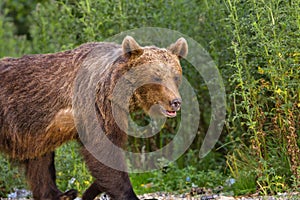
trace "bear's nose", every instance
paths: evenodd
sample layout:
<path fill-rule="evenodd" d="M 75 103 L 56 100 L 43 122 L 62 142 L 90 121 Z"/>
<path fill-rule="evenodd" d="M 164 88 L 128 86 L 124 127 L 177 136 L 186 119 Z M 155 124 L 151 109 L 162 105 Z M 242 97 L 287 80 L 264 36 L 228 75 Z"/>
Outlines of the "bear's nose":
<path fill-rule="evenodd" d="M 177 99 L 174 99 L 170 102 L 171 106 L 174 110 L 178 110 L 180 108 L 182 101 L 180 98 L 175 98 Z"/>

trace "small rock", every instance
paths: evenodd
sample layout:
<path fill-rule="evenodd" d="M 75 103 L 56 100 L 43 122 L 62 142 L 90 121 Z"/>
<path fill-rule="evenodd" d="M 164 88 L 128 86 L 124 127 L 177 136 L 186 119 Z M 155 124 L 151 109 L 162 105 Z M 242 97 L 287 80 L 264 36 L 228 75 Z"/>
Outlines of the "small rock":
<path fill-rule="evenodd" d="M 26 198 L 31 196 L 32 195 L 31 191 L 24 189 L 14 189 L 15 192 L 8 194 L 8 198 L 16 199 L 19 198 Z"/>
<path fill-rule="evenodd" d="M 218 200 L 235 200 L 235 198 L 233 197 L 221 196 L 216 199 Z"/>

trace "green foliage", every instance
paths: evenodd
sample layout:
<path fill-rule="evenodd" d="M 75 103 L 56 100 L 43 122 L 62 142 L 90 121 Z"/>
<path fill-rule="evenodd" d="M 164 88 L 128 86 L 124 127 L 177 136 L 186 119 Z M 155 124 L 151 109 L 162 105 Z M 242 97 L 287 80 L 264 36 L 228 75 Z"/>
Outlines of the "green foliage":
<path fill-rule="evenodd" d="M 38 2 L 42 2 L 44 0 L 4 0 L 0 3 L 0 7 L 7 11 L 7 16 L 9 16 L 12 20 L 16 26 L 15 34 L 20 35 L 25 35 L 29 38 L 29 34 L 28 30 L 30 25 L 30 23 L 28 19 L 28 15 L 29 17 L 31 12 L 35 7 Z"/>
<path fill-rule="evenodd" d="M 294 185 L 299 185 L 300 177 L 297 169 L 300 164 L 299 138 L 300 96 L 300 67 L 299 63 L 300 41 L 299 1 L 285 1 L 273 0 L 268 2 L 258 1 L 243 2 L 235 0 L 227 0 L 226 4 L 230 13 L 229 18 L 234 35 L 231 49 L 234 51 L 235 56 L 228 66 L 235 70 L 230 77 L 230 86 L 232 93 L 228 96 L 232 100 L 228 120 L 228 127 L 230 132 L 229 139 L 237 141 L 237 137 L 241 142 L 234 143 L 232 154 L 228 156 L 231 168 L 235 174 L 238 170 L 247 171 L 244 167 L 248 166 L 257 177 L 256 181 L 259 189 L 263 194 L 283 192 L 292 181 Z"/>
<path fill-rule="evenodd" d="M 14 25 L 7 16 L 7 10 L 3 10 L 2 13 L 0 9 L 0 56 L 1 58 L 5 56 L 19 56 L 25 53 L 27 49 L 28 42 L 24 36 L 18 36 L 14 35 L 15 31 L 15 27 Z M 1 9 L 1 4 L 0 7 Z"/>
<path fill-rule="evenodd" d="M 164 160 L 160 160 L 158 165 L 161 165 L 161 170 L 156 170 L 150 173 L 138 174 L 132 174 L 131 179 L 138 193 L 148 193 L 154 191 L 163 191 L 181 193 L 185 193 L 190 191 L 192 187 L 197 187 L 216 188 L 214 187 L 225 185 L 227 177 L 221 172 L 216 170 L 200 170 L 195 167 L 191 165 L 184 168 L 180 169 L 176 163 L 172 163 L 166 166 Z"/>
<path fill-rule="evenodd" d="M 80 193 L 85 191 L 93 182 L 93 179 L 88 170 L 79 152 L 80 147 L 77 142 L 71 142 L 62 146 L 56 150 L 55 164 L 57 172 L 57 186 L 63 191 L 71 189 L 77 189 Z"/>
<path fill-rule="evenodd" d="M 7 197 L 7 194 L 14 191 L 13 189 L 16 188 L 26 188 L 26 186 L 24 176 L 18 169 L 16 166 L 14 166 L 12 162 L 9 162 L 9 160 L 1 156 L 0 157 L 0 197 Z"/>

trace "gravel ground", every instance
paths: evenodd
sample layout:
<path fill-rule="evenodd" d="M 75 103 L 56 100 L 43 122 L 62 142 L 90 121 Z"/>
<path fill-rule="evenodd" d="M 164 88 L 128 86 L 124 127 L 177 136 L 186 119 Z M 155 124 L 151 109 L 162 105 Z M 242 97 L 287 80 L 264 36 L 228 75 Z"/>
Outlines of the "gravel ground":
<path fill-rule="evenodd" d="M 138 196 L 142 200 L 150 199 L 165 200 L 300 200 L 300 194 L 297 193 L 293 194 L 288 194 L 286 193 L 275 196 L 262 196 L 254 195 L 250 196 L 238 197 L 225 196 L 221 194 L 219 195 L 213 194 L 215 195 L 203 195 L 191 196 L 190 194 L 174 195 L 166 193 L 156 193 L 152 194 L 148 194 Z"/>
<path fill-rule="evenodd" d="M 257 197 L 235 197 L 237 198 L 232 197 L 219 195 L 196 197 L 180 196 L 172 195 L 164 196 L 166 195 L 160 196 L 159 196 L 151 194 L 146 194 L 148 195 L 142 195 L 138 197 L 142 200 L 300 200 L 300 196 L 288 196 L 284 197 L 276 196 L 277 197 L 271 196 L 267 196 L 261 197 L 263 196 Z M 0 197 L 1 200 L 32 200 L 34 199 L 20 198 L 16 199 L 12 198 L 2 198 Z M 101 198 L 101 200 L 110 200 L 107 198 Z M 77 200 L 81 199 L 79 198 L 77 198 Z"/>
<path fill-rule="evenodd" d="M 183 194 L 179 194 L 179 195 L 163 192 L 159 192 L 148 194 L 139 195 L 138 197 L 142 200 L 300 200 L 300 193 L 294 192 L 296 193 L 285 193 L 279 194 L 275 196 L 260 196 L 256 194 L 255 194 L 248 196 L 235 197 L 227 196 L 220 194 L 196 194 L 192 191 L 189 193 Z M 1 200 L 30 200 L 30 198 L 2 198 L 0 197 Z M 104 194 L 99 198 L 96 199 L 98 200 L 110 200 L 108 196 Z M 76 198 L 76 200 L 81 200 L 81 198 Z"/>
<path fill-rule="evenodd" d="M 227 196 L 220 194 L 211 194 L 193 195 L 189 193 L 177 195 L 169 193 L 163 192 L 157 192 L 155 193 L 139 195 L 138 197 L 142 200 L 300 200 L 300 193 L 285 193 L 279 194 L 275 196 L 259 196 L 258 194 L 254 194 L 249 196 L 245 196 L 237 197 Z M 101 197 L 96 200 L 109 200 L 109 199 L 106 195 L 102 195 Z"/>

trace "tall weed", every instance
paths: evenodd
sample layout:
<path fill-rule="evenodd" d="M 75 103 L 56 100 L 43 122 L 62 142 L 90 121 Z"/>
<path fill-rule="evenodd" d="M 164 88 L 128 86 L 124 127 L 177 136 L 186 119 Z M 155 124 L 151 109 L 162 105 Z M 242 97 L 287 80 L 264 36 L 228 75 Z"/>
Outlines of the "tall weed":
<path fill-rule="evenodd" d="M 229 66 L 235 70 L 230 79 L 230 85 L 233 91 L 228 97 L 233 100 L 230 109 L 228 121 L 228 127 L 231 132 L 230 137 L 235 140 L 239 138 L 240 143 L 236 143 L 233 153 L 227 156 L 229 165 L 234 175 L 239 170 L 243 171 L 250 170 L 255 173 L 258 189 L 264 194 L 284 191 L 291 182 L 299 187 L 300 179 L 299 173 L 300 157 L 299 145 L 300 129 L 299 123 L 300 111 L 300 66 L 299 59 L 300 45 L 299 0 L 289 1 L 282 1 L 278 0 L 264 1 L 254 0 L 250 1 L 226 0 L 226 4 L 230 13 L 229 17 L 234 35 L 231 47 L 235 55 Z M 238 151 L 239 156 L 235 155 Z"/>

